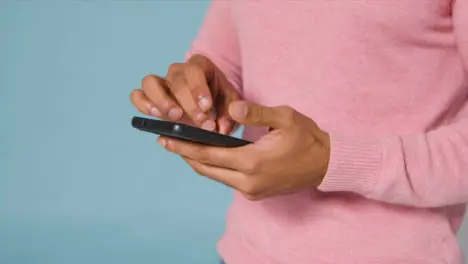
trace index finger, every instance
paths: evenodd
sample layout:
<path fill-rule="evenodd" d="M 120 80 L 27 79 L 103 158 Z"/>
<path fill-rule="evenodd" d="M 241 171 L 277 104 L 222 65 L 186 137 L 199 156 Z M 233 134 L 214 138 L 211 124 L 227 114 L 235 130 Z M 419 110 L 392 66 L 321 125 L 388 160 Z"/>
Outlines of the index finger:
<path fill-rule="evenodd" d="M 186 76 L 187 80 L 187 86 L 193 98 L 203 112 L 206 112 L 212 109 L 213 103 L 213 99 L 212 92 L 209 87 L 207 79 L 205 70 L 198 65 L 189 63 L 185 71 Z"/>
<path fill-rule="evenodd" d="M 233 148 L 227 148 L 208 146 L 185 141 L 175 139 L 166 137 L 159 137 L 158 142 L 169 151 L 180 155 L 204 164 L 215 166 L 221 168 L 225 168 L 240 171 L 242 170 L 242 157 L 246 157 L 245 147 Z"/>
<path fill-rule="evenodd" d="M 193 78 L 193 83 L 190 88 L 191 88 L 191 92 L 194 99 L 198 104 L 202 110 L 202 111 L 206 112 L 210 110 L 213 106 L 214 95 L 215 97 L 214 91 L 211 86 L 210 80 L 216 79 L 214 70 L 209 65 L 207 60 L 204 56 L 192 55 L 187 62 L 188 67 L 186 73 L 190 78 Z"/>
<path fill-rule="evenodd" d="M 215 125 L 213 121 L 206 121 L 210 119 L 206 112 L 210 110 L 212 106 L 212 97 L 206 81 L 205 74 L 202 69 L 194 65 L 187 65 L 189 64 L 182 65 L 174 64 L 176 65 L 171 67 L 166 77 L 167 83 L 172 94 L 179 104 L 183 109 L 185 113 L 196 125 L 208 130 L 215 130 Z"/>
<path fill-rule="evenodd" d="M 243 186 L 243 182 L 245 182 L 245 176 L 240 172 L 228 169 L 216 167 L 204 164 L 188 158 L 184 157 L 184 160 L 198 173 L 211 179 L 219 182 L 233 188 L 241 191 L 241 187 Z"/>

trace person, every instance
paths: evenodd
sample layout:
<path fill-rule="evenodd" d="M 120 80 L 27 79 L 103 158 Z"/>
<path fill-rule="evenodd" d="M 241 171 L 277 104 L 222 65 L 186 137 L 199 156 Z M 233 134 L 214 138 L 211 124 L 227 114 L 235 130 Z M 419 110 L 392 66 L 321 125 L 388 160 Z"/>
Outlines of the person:
<path fill-rule="evenodd" d="M 234 188 L 234 199 L 227 215 L 227 227 L 217 247 L 220 255 L 227 264 L 291 263 L 369 263 L 376 264 L 463 263 L 464 256 L 455 236 L 462 225 L 468 194 L 468 0 L 398 1 L 264 1 L 231 0 L 211 2 L 201 29 L 184 62 L 171 64 L 166 76 L 148 76 L 143 79 L 141 88 L 131 92 L 131 101 L 142 113 L 164 119 L 183 122 L 228 135 L 239 125 L 245 126 L 243 137 L 255 143 L 240 148 L 220 148 L 198 145 L 162 137 L 157 140 L 166 150 L 181 156 L 197 173 Z"/>

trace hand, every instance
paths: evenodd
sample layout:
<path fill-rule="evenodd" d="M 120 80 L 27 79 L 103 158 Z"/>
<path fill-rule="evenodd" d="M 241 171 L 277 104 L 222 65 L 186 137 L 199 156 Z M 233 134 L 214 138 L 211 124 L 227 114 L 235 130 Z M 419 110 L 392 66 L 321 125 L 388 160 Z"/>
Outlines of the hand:
<path fill-rule="evenodd" d="M 169 151 L 181 155 L 190 166 L 198 173 L 232 187 L 244 194 L 249 200 L 257 200 L 272 196 L 290 193 L 304 189 L 317 187 L 322 181 L 327 171 L 330 153 L 330 146 L 328 134 L 320 130 L 318 126 L 309 118 L 288 107 L 267 107 L 241 101 L 231 103 L 229 110 L 230 116 L 238 123 L 250 126 L 269 126 L 271 131 L 252 144 L 237 148 L 223 148 L 200 145 L 163 137 L 158 138 L 158 142 Z"/>
<path fill-rule="evenodd" d="M 239 95 L 232 85 L 221 71 L 206 57 L 199 55 L 194 55 L 185 63 L 175 63 L 171 65 L 168 71 L 167 76 L 163 78 L 155 75 L 149 75 L 144 78 L 142 82 L 142 89 L 137 89 L 132 92 L 130 98 L 135 107 L 142 113 L 163 119 L 191 124 L 209 130 L 216 130 L 220 133 L 225 134 L 229 134 L 235 129 L 235 125 L 228 113 L 228 109 L 229 103 L 239 99 Z M 212 111 L 217 114 L 211 115 Z"/>

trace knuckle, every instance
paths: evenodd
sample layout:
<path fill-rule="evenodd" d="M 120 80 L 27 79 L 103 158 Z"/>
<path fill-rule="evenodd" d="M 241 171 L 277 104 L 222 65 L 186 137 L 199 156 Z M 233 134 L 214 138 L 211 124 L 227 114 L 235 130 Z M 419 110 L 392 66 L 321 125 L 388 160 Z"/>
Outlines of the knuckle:
<path fill-rule="evenodd" d="M 194 92 L 194 96 L 197 92 L 202 91 L 203 91 L 203 89 L 204 87 L 202 85 L 196 84 L 194 85 L 192 85 L 189 87 L 192 92 L 193 94 Z"/>
<path fill-rule="evenodd" d="M 130 101 L 136 109 L 144 114 L 149 114 L 149 104 L 143 99 L 144 95 L 143 96 L 143 91 L 138 89 L 134 89 L 130 94 Z"/>
<path fill-rule="evenodd" d="M 262 108 L 256 108 L 253 112 L 252 110 L 251 118 L 254 122 L 258 122 L 262 121 L 265 117 L 266 114 L 264 109 Z"/>
<path fill-rule="evenodd" d="M 191 63 L 193 64 L 187 64 L 187 65 L 184 70 L 187 74 L 197 74 L 201 72 L 202 71 L 199 65 L 195 64 Z"/>
<path fill-rule="evenodd" d="M 192 65 L 190 64 L 185 68 L 184 73 L 186 77 L 186 81 L 188 85 L 188 89 L 192 91 L 193 92 L 200 91 L 204 89 L 204 83 L 206 82 L 206 78 L 204 73 L 202 69 L 197 65 Z"/>
<path fill-rule="evenodd" d="M 149 91 L 155 89 L 164 89 L 162 86 L 161 82 L 162 80 L 161 78 L 155 75 L 146 75 L 142 80 L 142 88 L 141 92 L 147 93 Z"/>
<path fill-rule="evenodd" d="M 141 92 L 141 90 L 139 89 L 135 89 L 133 90 L 132 90 L 129 96 L 131 101 L 132 101 L 134 104 L 137 97 L 138 97 Z"/>
<path fill-rule="evenodd" d="M 141 84 L 143 89 L 148 86 L 152 81 L 153 83 L 156 77 L 153 75 L 147 75 L 142 79 Z"/>
<path fill-rule="evenodd" d="M 259 195 L 261 191 L 259 187 L 260 187 L 255 181 L 249 180 L 251 181 L 247 181 L 241 190 L 243 193 L 249 196 L 254 197 L 259 196 Z"/>
<path fill-rule="evenodd" d="M 260 165 L 260 163 L 257 158 L 252 158 L 250 159 L 244 163 L 244 173 L 248 175 L 252 175 L 259 171 Z"/>
<path fill-rule="evenodd" d="M 169 84 L 170 93 L 175 96 L 178 97 L 181 90 L 183 90 L 184 87 L 181 85 L 176 81 L 170 81 Z"/>
<path fill-rule="evenodd" d="M 201 149 L 194 149 L 195 153 L 198 153 L 199 158 L 199 162 L 204 163 L 208 163 L 212 160 L 212 156 L 210 152 L 210 151 L 207 150 L 203 148 L 199 148 Z"/>
<path fill-rule="evenodd" d="M 290 124 L 294 123 L 296 118 L 297 118 L 297 113 L 295 109 L 289 106 L 280 106 L 279 108 L 278 106 L 278 111 L 282 117 L 286 122 Z"/>
<path fill-rule="evenodd" d="M 182 101 L 183 102 L 179 102 L 180 107 L 183 109 L 184 117 L 188 119 L 186 120 L 192 124 L 190 125 L 194 125 L 199 126 L 207 119 L 207 115 L 202 112 L 198 109 L 196 104 L 190 103 L 189 103 Z M 174 93 L 176 97 L 176 98 L 180 98 L 183 96 L 179 96 L 175 91 Z M 206 150 L 201 150 L 204 151 Z"/>
<path fill-rule="evenodd" d="M 258 173 L 261 169 L 262 165 L 261 159 L 258 157 L 254 155 L 252 155 L 251 158 L 245 161 L 244 164 L 243 172 L 248 175 L 254 175 Z"/>
<path fill-rule="evenodd" d="M 259 200 L 259 196 L 254 195 L 244 194 L 244 197 L 250 201 L 257 201 Z"/>
<path fill-rule="evenodd" d="M 295 116 L 296 112 L 296 110 L 289 106 L 280 106 L 279 108 L 279 112 L 286 118 L 291 119 Z"/>
<path fill-rule="evenodd" d="M 184 67 L 185 69 L 184 64 L 178 63 L 174 63 L 170 65 L 168 70 L 167 79 L 171 85 L 179 81 L 184 80 L 184 71 L 185 73 Z"/>
<path fill-rule="evenodd" d="M 168 68 L 168 76 L 169 76 L 179 71 L 180 71 L 181 67 L 182 64 L 180 63 L 172 63 Z"/>

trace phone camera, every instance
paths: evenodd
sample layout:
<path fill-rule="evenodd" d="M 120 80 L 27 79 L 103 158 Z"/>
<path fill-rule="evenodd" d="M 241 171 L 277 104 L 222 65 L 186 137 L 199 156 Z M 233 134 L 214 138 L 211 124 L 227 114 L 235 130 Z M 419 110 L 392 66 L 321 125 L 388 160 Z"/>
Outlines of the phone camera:
<path fill-rule="evenodd" d="M 179 125 L 174 125 L 173 127 L 173 131 L 176 133 L 181 132 L 181 128 L 182 129 Z"/>

